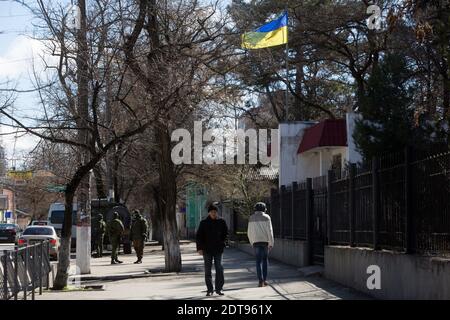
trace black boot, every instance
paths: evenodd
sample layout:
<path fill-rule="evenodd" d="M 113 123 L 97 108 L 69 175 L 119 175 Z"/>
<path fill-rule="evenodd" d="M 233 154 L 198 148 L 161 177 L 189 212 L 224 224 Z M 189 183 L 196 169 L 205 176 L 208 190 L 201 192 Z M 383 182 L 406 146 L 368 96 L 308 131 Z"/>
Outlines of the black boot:
<path fill-rule="evenodd" d="M 123 262 L 117 259 L 114 261 L 119 264 L 122 264 Z"/>
<path fill-rule="evenodd" d="M 116 263 L 116 261 L 115 260 L 111 260 L 111 265 L 117 264 Z"/>

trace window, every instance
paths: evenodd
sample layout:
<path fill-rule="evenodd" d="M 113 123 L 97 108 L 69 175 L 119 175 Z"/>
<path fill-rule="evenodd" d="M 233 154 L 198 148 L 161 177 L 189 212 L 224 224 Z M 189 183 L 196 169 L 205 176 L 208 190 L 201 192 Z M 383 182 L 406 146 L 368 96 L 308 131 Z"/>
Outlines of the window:
<path fill-rule="evenodd" d="M 53 229 L 51 228 L 44 228 L 30 227 L 32 228 L 28 228 L 24 231 L 23 235 L 44 235 L 49 236 L 53 235 Z"/>
<path fill-rule="evenodd" d="M 333 155 L 332 159 L 332 163 L 331 168 L 333 171 L 338 172 L 340 173 L 342 169 L 342 155 L 340 154 L 336 154 L 338 155 Z"/>
<path fill-rule="evenodd" d="M 50 222 L 53 224 L 63 224 L 64 218 L 64 211 L 62 210 L 60 211 L 52 211 L 51 213 Z M 72 218 L 72 224 L 75 225 L 76 225 L 77 219 L 77 212 L 75 211 L 73 211 Z"/>

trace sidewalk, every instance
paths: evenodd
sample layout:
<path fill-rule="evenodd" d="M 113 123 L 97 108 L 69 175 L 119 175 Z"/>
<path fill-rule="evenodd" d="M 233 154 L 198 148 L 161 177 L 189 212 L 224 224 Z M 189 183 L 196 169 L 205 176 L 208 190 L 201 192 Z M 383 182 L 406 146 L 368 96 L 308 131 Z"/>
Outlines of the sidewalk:
<path fill-rule="evenodd" d="M 288 300 L 295 299 L 306 300 L 353 299 L 369 299 L 366 296 L 328 280 L 317 276 L 303 278 L 298 269 L 275 261 L 271 261 L 269 271 L 269 286 L 262 288 L 257 287 L 256 273 L 253 257 L 236 249 L 227 249 L 224 255 L 224 263 L 226 283 L 224 289 L 225 296 L 205 297 L 206 291 L 204 281 L 202 257 L 196 253 L 194 244 L 181 245 L 183 258 L 183 272 L 179 274 L 166 274 L 158 272 L 164 267 L 164 256 L 160 246 L 147 247 L 145 252 L 144 263 L 140 265 L 132 264 L 136 260 L 134 255 L 120 256 L 124 265 L 110 265 L 110 258 L 92 259 L 92 275 L 82 277 L 86 280 L 92 280 L 82 284 L 97 285 L 103 285 L 103 290 L 91 291 L 47 292 L 42 296 L 35 296 L 39 300 L 144 300 L 148 299 L 157 300 L 183 299 L 188 300 L 218 299 L 249 300 Z"/>

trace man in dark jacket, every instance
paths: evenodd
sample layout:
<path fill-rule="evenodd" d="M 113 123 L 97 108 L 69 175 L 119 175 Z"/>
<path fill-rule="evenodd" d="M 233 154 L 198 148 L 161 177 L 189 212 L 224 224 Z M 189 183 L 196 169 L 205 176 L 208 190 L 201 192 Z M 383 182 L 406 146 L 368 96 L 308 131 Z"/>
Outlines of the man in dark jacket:
<path fill-rule="evenodd" d="M 134 264 L 141 264 L 142 262 L 144 247 L 147 236 L 147 232 L 148 228 L 147 223 L 143 216 L 140 214 L 139 210 L 135 210 L 132 224 L 130 233 L 130 237 L 133 243 L 134 248 L 137 256 L 137 260 Z"/>
<path fill-rule="evenodd" d="M 215 290 L 218 295 L 224 295 L 222 291 L 224 283 L 224 272 L 222 264 L 222 258 L 228 235 L 228 229 L 225 221 L 218 217 L 218 209 L 214 204 L 208 207 L 208 217 L 201 221 L 196 235 L 197 249 L 198 253 L 204 257 L 205 273 L 205 280 L 207 288 L 207 296 L 213 295 L 214 291 L 212 280 L 212 262 L 214 262 L 216 272 L 215 285 Z"/>

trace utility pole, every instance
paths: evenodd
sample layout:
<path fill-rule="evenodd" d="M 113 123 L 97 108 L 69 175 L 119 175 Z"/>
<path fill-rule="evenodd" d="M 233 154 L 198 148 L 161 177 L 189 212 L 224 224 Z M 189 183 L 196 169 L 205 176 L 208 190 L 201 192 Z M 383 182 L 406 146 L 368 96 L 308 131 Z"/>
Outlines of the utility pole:
<path fill-rule="evenodd" d="M 78 130 L 78 137 L 80 144 L 89 145 L 91 139 L 88 128 L 89 126 L 89 77 L 88 63 L 89 59 L 87 39 L 87 17 L 86 0 L 78 0 L 78 8 L 75 7 L 76 15 L 75 20 L 77 51 L 77 84 L 78 88 L 77 97 L 77 112 L 79 116 Z M 83 178 L 80 184 L 78 201 L 80 206 L 79 211 L 79 218 L 77 224 L 77 238 L 76 257 L 78 270 L 82 274 L 90 274 L 91 242 L 91 222 L 89 197 L 90 185 L 90 176 Z M 80 162 L 84 164 L 90 161 L 90 153 L 86 150 L 80 150 Z"/>

